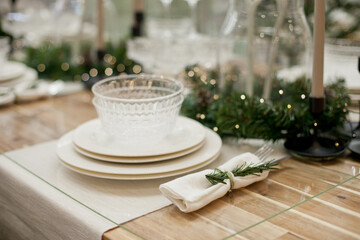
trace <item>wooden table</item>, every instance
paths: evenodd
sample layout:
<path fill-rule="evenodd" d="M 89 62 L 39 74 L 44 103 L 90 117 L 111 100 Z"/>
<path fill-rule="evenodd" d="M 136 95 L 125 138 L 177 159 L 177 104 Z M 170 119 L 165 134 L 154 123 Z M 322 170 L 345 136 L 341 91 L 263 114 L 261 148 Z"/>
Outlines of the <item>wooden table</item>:
<path fill-rule="evenodd" d="M 360 179 L 359 172 L 360 162 L 347 154 L 336 160 L 322 163 L 318 162 L 300 161 L 292 158 L 281 162 L 279 170 L 271 173 L 267 179 L 243 189 L 233 191 L 222 198 L 195 212 L 186 214 L 181 212 L 174 206 L 167 207 L 128 222 L 117 228 L 104 233 L 103 239 L 215 239 L 335 239 L 360 239 Z M 88 90 L 76 94 L 8 107 L 0 109 L 0 152 L 4 152 L 50 140 L 56 139 L 85 121 L 96 117 L 96 113 L 91 103 L 92 95 Z"/>

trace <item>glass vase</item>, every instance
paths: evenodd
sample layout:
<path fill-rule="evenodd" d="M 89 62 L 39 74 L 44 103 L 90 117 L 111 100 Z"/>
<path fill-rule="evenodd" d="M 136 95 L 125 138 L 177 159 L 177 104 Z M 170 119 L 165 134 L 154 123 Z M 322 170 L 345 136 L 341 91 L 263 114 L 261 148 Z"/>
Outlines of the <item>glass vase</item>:
<path fill-rule="evenodd" d="M 218 60 L 220 71 L 220 89 L 226 92 L 233 89 L 245 93 L 250 96 L 257 95 L 261 96 L 265 99 L 270 99 L 273 80 L 275 78 L 283 79 L 289 81 L 296 79 L 302 76 L 309 76 L 311 67 L 311 35 L 309 27 L 307 23 L 303 9 L 303 0 L 230 0 L 229 8 L 225 19 L 221 29 L 221 43 L 225 42 L 232 45 L 231 52 L 219 49 Z M 225 44 L 219 44 L 220 47 Z"/>

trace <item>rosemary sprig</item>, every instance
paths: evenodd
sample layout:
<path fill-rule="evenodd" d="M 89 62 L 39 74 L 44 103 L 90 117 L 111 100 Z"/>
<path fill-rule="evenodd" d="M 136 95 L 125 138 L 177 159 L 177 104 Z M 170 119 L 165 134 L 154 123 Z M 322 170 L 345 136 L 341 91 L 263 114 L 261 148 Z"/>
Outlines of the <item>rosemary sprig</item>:
<path fill-rule="evenodd" d="M 249 175 L 257 175 L 257 176 L 264 171 L 269 170 L 275 170 L 274 166 L 278 165 L 279 164 L 275 161 L 274 160 L 258 165 L 251 165 L 253 164 L 246 165 L 246 163 L 245 163 L 240 166 L 235 168 L 231 171 L 234 176 L 237 177 L 243 177 Z M 224 179 L 229 179 L 228 173 L 227 171 L 223 171 L 217 168 L 215 168 L 213 173 L 209 174 L 206 175 L 206 179 L 213 185 L 217 185 L 215 184 L 220 183 L 226 184 Z"/>

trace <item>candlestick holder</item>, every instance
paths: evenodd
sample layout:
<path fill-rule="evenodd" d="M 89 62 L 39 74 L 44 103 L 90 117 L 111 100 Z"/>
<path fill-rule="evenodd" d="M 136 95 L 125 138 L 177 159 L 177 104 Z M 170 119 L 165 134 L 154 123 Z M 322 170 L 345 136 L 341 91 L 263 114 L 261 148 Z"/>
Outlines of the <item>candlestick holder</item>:
<path fill-rule="evenodd" d="M 330 160 L 335 158 L 342 154 L 345 150 L 348 144 L 348 140 L 347 140 L 329 132 L 320 135 L 319 130 L 320 125 L 319 118 L 323 112 L 325 108 L 325 97 L 319 98 L 310 97 L 310 110 L 314 118 L 314 123 L 313 132 L 311 136 L 306 136 L 295 137 L 287 140 L 284 145 L 287 150 L 296 157 L 304 159 L 319 161 Z"/>

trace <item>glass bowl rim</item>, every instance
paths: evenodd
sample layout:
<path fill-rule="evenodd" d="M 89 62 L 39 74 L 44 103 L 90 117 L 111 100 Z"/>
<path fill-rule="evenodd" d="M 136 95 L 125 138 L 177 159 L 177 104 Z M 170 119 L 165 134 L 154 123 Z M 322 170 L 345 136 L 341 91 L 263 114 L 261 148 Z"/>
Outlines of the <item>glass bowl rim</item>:
<path fill-rule="evenodd" d="M 117 76 L 106 78 L 94 84 L 91 89 L 94 95 L 99 98 L 102 99 L 108 100 L 125 103 L 131 103 L 148 102 L 152 102 L 166 100 L 178 95 L 182 93 L 184 89 L 184 88 L 183 84 L 179 81 L 175 80 L 175 78 L 170 77 L 166 77 L 162 75 L 150 74 L 128 74 L 130 75 Z M 175 92 L 165 96 L 151 98 L 141 99 L 121 99 L 113 97 L 105 96 L 95 91 L 95 87 L 96 88 L 100 85 L 106 82 L 109 82 L 115 80 L 120 80 L 128 78 L 136 78 L 138 77 L 143 77 L 144 79 L 149 78 L 154 78 L 158 80 L 166 80 L 171 82 L 180 87 L 179 90 L 175 91 Z"/>
<path fill-rule="evenodd" d="M 96 97 L 92 99 L 92 103 L 95 107 L 96 108 L 110 112 L 117 113 L 119 113 L 120 112 L 116 109 L 108 108 L 104 106 L 100 106 L 102 105 L 96 102 L 96 100 L 97 100 Z M 184 101 L 184 97 L 182 96 L 181 95 L 181 99 L 173 105 L 158 109 L 155 112 L 170 110 L 177 108 L 182 105 L 183 101 Z M 151 110 L 141 110 L 141 112 L 153 112 L 154 114 L 154 110 L 150 109 Z"/>

